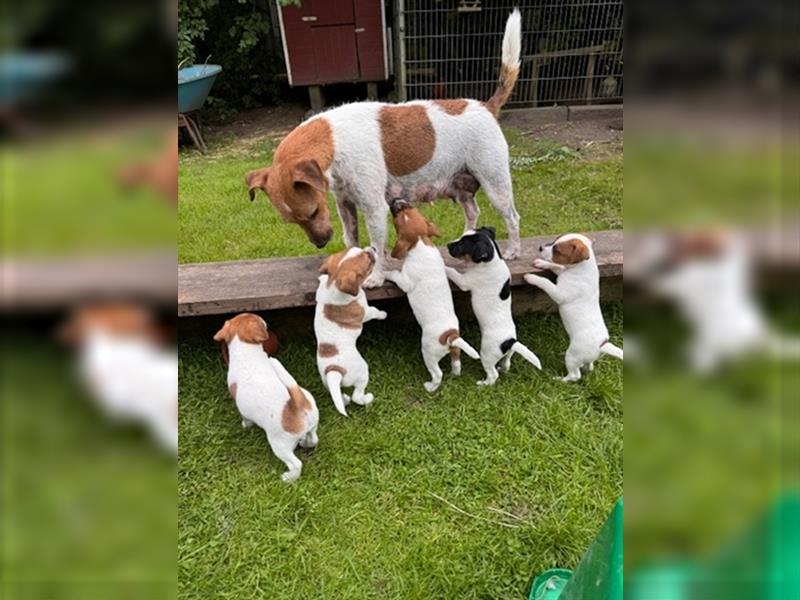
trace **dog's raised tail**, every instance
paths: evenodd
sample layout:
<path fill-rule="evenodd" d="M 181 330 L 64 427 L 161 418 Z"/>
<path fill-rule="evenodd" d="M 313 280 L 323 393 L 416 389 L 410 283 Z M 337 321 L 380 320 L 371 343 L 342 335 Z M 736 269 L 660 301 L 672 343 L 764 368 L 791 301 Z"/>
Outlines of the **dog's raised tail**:
<path fill-rule="evenodd" d="M 457 337 L 450 341 L 449 345 L 460 349 L 473 359 L 478 360 L 480 359 L 480 354 L 461 337 Z"/>
<path fill-rule="evenodd" d="M 541 370 L 541 363 L 539 358 L 531 350 L 521 343 L 516 340 L 512 347 L 512 351 L 517 354 L 518 354 L 537 368 Z"/>
<path fill-rule="evenodd" d="M 500 75 L 498 85 L 493 95 L 485 104 L 486 108 L 498 119 L 502 106 L 508 101 L 518 78 L 520 66 L 521 42 L 521 16 L 518 9 L 514 9 L 507 21 L 502 42 L 502 51 Z"/>
<path fill-rule="evenodd" d="M 326 372 L 325 377 L 328 389 L 334 403 L 335 407 L 340 414 L 347 417 L 348 415 L 345 408 L 345 404 L 341 389 L 342 373 L 337 370 L 330 370 Z"/>
<path fill-rule="evenodd" d="M 623 361 L 623 350 L 620 348 L 609 342 L 606 342 L 600 346 L 600 351 L 605 354 L 619 359 Z"/>

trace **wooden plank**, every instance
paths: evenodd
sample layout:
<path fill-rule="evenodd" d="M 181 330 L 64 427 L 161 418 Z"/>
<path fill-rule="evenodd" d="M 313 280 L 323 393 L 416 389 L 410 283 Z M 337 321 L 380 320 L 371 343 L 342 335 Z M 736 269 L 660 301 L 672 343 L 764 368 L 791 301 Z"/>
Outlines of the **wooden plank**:
<path fill-rule="evenodd" d="M 318 270 L 325 256 L 317 256 L 178 265 L 178 315 L 183 317 L 251 311 L 271 310 L 314 305 L 318 279 Z M 623 231 L 591 232 L 602 278 L 621 277 L 623 262 Z M 523 275 L 533 271 L 532 265 L 541 244 L 552 241 L 555 236 L 550 235 L 523 239 L 521 258 L 509 262 L 513 286 L 524 285 Z M 378 300 L 402 297 L 403 293 L 393 284 L 388 283 L 381 287 L 367 291 L 368 300 Z M 445 261 L 452 266 L 457 266 L 457 261 L 448 255 L 445 248 L 441 248 Z M 395 268 L 400 264 L 392 259 L 389 266 Z"/>

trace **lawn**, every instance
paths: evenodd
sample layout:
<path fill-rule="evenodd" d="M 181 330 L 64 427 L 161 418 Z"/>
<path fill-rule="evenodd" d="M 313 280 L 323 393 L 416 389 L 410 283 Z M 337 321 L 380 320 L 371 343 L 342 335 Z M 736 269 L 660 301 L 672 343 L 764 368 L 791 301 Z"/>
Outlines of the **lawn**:
<path fill-rule="evenodd" d="M 481 365 L 466 358 L 461 379 L 448 378 L 433 396 L 421 387 L 427 375 L 419 353 L 419 328 L 390 313 L 388 321 L 369 323 L 358 344 L 371 369 L 372 406 L 353 408 L 348 419 L 337 414 L 315 370 L 313 335 L 279 329 L 281 362 L 316 397 L 320 410 L 320 445 L 314 452 L 298 452 L 305 465 L 301 480 L 289 486 L 279 480 L 283 466 L 270 452 L 260 429 L 243 430 L 226 388 L 224 367 L 211 337 L 224 318 L 183 322 L 180 338 L 179 591 L 180 598 L 333 598 L 338 599 L 525 598 L 533 577 L 550 566 L 574 567 L 622 491 L 622 364 L 609 358 L 599 361 L 594 372 L 576 385 L 561 383 L 567 338 L 556 313 L 529 314 L 517 318 L 518 336 L 540 356 L 545 370 L 539 372 L 519 358 L 493 389 L 478 388 Z M 208 156 L 182 150 L 180 172 L 180 262 L 195 262 L 305 255 L 316 252 L 296 226 L 283 224 L 263 194 L 249 204 L 243 178 L 245 171 L 269 164 L 278 138 L 242 144 L 232 140 L 213 143 Z M 612 154 L 598 160 L 512 129 L 505 131 L 510 142 L 516 199 L 524 236 L 621 227 L 622 156 Z M 458 237 L 463 227 L 463 213 L 446 201 L 423 209 L 442 231 L 442 241 Z M 622 304 L 604 305 L 612 341 L 622 344 Z M 481 223 L 495 225 L 505 238 L 505 226 L 480 194 Z M 477 345 L 480 336 L 476 324 L 464 316 L 462 334 Z M 325 253 L 341 249 L 340 223 L 333 217 L 337 235 Z"/>
<path fill-rule="evenodd" d="M 368 325 L 358 344 L 371 369 L 372 406 L 352 408 L 349 420 L 337 414 L 319 379 L 314 362 L 314 338 L 283 333 L 279 358 L 298 381 L 312 392 L 320 408 L 320 445 L 313 453 L 299 452 L 305 467 L 300 481 L 288 486 L 279 480 L 283 465 L 271 454 L 260 429 L 242 430 L 237 411 L 227 393 L 224 368 L 209 331 L 183 334 L 180 349 L 179 584 L 180 598 L 323 598 L 348 599 L 385 598 L 524 598 L 533 576 L 549 566 L 574 567 L 622 490 L 622 364 L 607 357 L 598 362 L 594 372 L 576 385 L 554 379 L 562 372 L 567 339 L 556 313 L 530 315 L 519 319 L 519 338 L 536 350 L 545 368 L 541 373 L 519 358 L 493 389 L 479 388 L 475 382 L 483 376 L 479 363 L 465 359 L 462 378 L 447 378 L 438 392 L 429 396 L 421 386 L 427 375 L 419 355 L 417 326 L 399 329 L 393 319 Z M 605 306 L 612 340 L 621 344 L 622 306 Z M 461 328 L 466 339 L 477 341 L 480 334 L 473 323 Z"/>
<path fill-rule="evenodd" d="M 243 148 L 232 142 L 213 144 L 209 157 L 204 157 L 192 150 L 182 151 L 180 165 L 179 241 L 179 261 L 185 263 L 305 255 L 317 252 L 296 226 L 283 223 L 277 212 L 263 194 L 259 193 L 255 202 L 249 202 L 243 175 L 250 170 L 269 165 L 280 138 L 262 140 Z M 622 155 L 615 155 L 599 160 L 589 160 L 574 151 L 547 140 L 534 140 L 516 129 L 505 129 L 510 146 L 512 175 L 517 209 L 521 216 L 521 236 L 530 236 L 622 227 Z M 456 238 L 462 233 L 464 221 L 462 210 L 446 200 L 423 208 L 426 215 L 437 223 L 444 241 Z M 495 226 L 501 237 L 505 238 L 505 224 L 480 190 L 478 197 L 481 224 Z M 343 250 L 340 226 L 332 196 L 329 200 L 335 236 L 324 252 Z M 360 231 L 362 243 L 366 244 L 368 238 L 362 221 Z"/>

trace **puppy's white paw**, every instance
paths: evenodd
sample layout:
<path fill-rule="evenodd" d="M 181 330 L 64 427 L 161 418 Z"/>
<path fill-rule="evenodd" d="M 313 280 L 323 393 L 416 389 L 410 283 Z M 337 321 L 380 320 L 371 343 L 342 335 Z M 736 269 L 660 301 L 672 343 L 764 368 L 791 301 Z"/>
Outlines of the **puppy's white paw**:
<path fill-rule="evenodd" d="M 451 367 L 451 372 L 452 376 L 457 377 L 461 376 L 461 363 L 454 363 Z"/>
<path fill-rule="evenodd" d="M 249 428 L 253 426 L 253 422 L 247 419 L 242 419 L 241 424 L 243 429 L 245 429 Z"/>
<path fill-rule="evenodd" d="M 388 316 L 386 312 L 384 311 L 379 311 L 376 316 L 375 319 L 378 320 L 385 320 L 387 317 Z"/>
<path fill-rule="evenodd" d="M 440 384 L 432 381 L 430 382 L 426 382 L 423 384 L 426 391 L 430 393 L 432 393 L 437 390 Z"/>
<path fill-rule="evenodd" d="M 563 382 L 575 382 L 579 380 L 580 380 L 580 376 L 568 375 L 560 379 Z"/>
<path fill-rule="evenodd" d="M 383 272 L 374 272 L 364 281 L 363 288 L 372 288 L 379 287 L 383 284 L 385 280 L 385 276 Z"/>
<path fill-rule="evenodd" d="M 529 285 L 538 286 L 539 276 L 532 274 L 526 274 L 523 278 Z"/>
<path fill-rule="evenodd" d="M 477 385 L 482 386 L 493 386 L 496 380 L 484 379 L 485 380 L 481 380 L 477 381 Z"/>
<path fill-rule="evenodd" d="M 359 397 L 353 396 L 353 403 L 360 405 L 365 406 L 371 403 L 374 399 L 374 394 L 368 393 Z"/>
<path fill-rule="evenodd" d="M 342 397 L 345 405 L 347 405 L 351 402 L 351 398 L 350 396 L 346 394 L 342 394 Z"/>
<path fill-rule="evenodd" d="M 284 473 L 281 476 L 282 481 L 286 483 L 290 483 L 297 480 L 300 476 L 301 472 L 300 468 L 296 470 L 291 470 Z"/>
<path fill-rule="evenodd" d="M 538 269 L 545 270 L 549 269 L 549 265 L 550 266 L 548 262 L 541 258 L 536 258 L 533 263 L 533 266 Z"/>

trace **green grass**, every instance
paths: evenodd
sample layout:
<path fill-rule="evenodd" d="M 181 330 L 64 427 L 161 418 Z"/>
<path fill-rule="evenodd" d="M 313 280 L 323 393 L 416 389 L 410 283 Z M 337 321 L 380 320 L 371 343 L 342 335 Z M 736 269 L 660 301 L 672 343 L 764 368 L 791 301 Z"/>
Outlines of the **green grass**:
<path fill-rule="evenodd" d="M 242 430 L 237 412 L 226 390 L 224 367 L 209 332 L 183 334 L 180 348 L 179 591 L 180 598 L 334 598 L 338 599 L 525 598 L 533 576 L 550 566 L 574 567 L 622 490 L 622 363 L 608 358 L 599 361 L 594 372 L 575 385 L 554 379 L 563 373 L 563 353 L 568 342 L 557 314 L 531 314 L 518 319 L 519 337 L 539 354 L 545 370 L 539 372 L 517 356 L 512 369 L 493 388 L 479 388 L 475 382 L 483 376 L 479 363 L 465 358 L 462 378 L 447 378 L 438 392 L 429 396 L 422 387 L 426 374 L 418 349 L 417 326 L 402 327 L 392 320 L 368 324 L 358 344 L 371 369 L 370 389 L 377 398 L 371 406 L 351 408 L 349 420 L 337 414 L 316 373 L 313 336 L 278 331 L 282 346 L 279 357 L 293 375 L 314 394 L 320 409 L 320 445 L 315 451 L 298 453 L 305 465 L 301 480 L 289 486 L 279 480 L 284 466 L 271 454 L 260 429 Z M 622 306 L 616 303 L 605 308 L 612 340 L 622 341 Z M 466 339 L 477 342 L 480 335 L 474 323 L 461 328 Z"/>
<path fill-rule="evenodd" d="M 260 141 L 244 149 L 228 143 L 213 147 L 209 157 L 202 157 L 190 149 L 181 153 L 179 222 L 179 262 L 203 262 L 312 254 L 316 251 L 296 225 L 285 224 L 263 194 L 259 193 L 255 202 L 250 204 L 243 177 L 247 171 L 270 164 L 279 139 Z M 509 143 L 516 205 L 521 217 L 521 235 L 527 236 L 622 227 L 622 155 L 595 161 L 587 160 L 546 140 L 536 141 L 513 129 L 505 129 Z M 463 230 L 463 211 L 450 202 L 442 201 L 423 209 L 427 216 L 435 221 L 441 232 L 443 241 L 456 238 Z M 505 226 L 500 215 L 489 205 L 482 191 L 478 195 L 482 224 L 495 226 L 501 237 L 505 237 Z M 342 249 L 341 228 L 333 200 L 329 198 L 335 237 L 324 252 L 332 252 Z M 362 220 L 360 231 L 362 243 L 368 240 Z"/>

